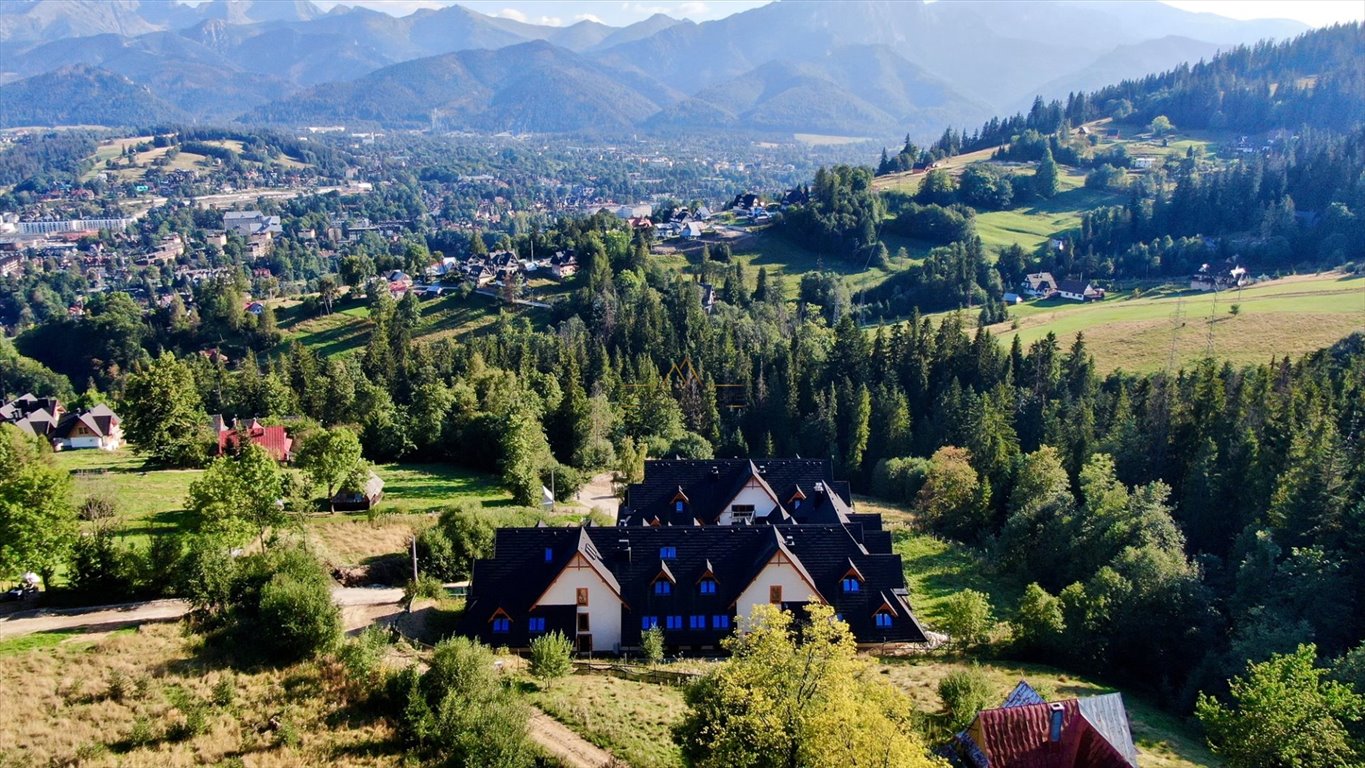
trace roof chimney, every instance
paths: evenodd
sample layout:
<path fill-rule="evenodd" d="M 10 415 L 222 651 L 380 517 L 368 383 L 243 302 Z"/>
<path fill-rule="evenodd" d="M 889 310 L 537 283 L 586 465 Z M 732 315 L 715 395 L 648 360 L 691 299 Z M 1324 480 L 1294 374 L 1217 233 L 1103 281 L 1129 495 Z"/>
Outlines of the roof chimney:
<path fill-rule="evenodd" d="M 1052 703 L 1049 705 L 1050 711 L 1050 720 L 1049 741 L 1053 743 L 1060 742 L 1062 734 L 1065 710 L 1061 703 Z"/>

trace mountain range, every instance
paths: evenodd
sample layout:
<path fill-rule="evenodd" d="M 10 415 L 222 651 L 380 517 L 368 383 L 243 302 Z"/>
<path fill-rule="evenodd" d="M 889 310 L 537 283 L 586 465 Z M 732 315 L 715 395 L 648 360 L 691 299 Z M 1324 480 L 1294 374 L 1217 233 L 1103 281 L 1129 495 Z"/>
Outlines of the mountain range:
<path fill-rule="evenodd" d="M 702 24 L 657 15 L 621 29 L 589 20 L 559 28 L 485 15 L 457 5 L 399 16 L 340 5 L 325 13 L 307 0 L 211 0 L 194 7 L 165 0 L 6 0 L 0 7 L 0 124 L 195 122 L 342 123 L 382 127 L 568 132 L 711 130 L 885 137 L 905 132 L 925 136 L 1026 106 L 1037 94 L 1049 98 L 1209 57 L 1222 47 L 1296 35 L 1307 27 L 1284 20 L 1241 21 L 1184 11 L 1155 2 L 1089 0 L 992 2 L 870 0 L 778 2 Z M 62 103 L 35 95 L 62 93 Z"/>

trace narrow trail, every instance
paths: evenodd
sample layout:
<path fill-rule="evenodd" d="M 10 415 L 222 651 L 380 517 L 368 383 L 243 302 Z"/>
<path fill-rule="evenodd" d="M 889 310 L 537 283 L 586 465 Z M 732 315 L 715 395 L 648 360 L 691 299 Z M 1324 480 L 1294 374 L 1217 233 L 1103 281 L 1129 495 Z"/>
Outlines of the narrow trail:
<path fill-rule="evenodd" d="M 529 722 L 529 735 L 534 742 L 569 768 L 629 768 L 626 764 L 604 750 L 592 744 L 564 725 L 538 709 L 533 709 Z"/>
<path fill-rule="evenodd" d="M 77 630 L 90 632 L 111 630 L 145 623 L 172 621 L 182 618 L 190 609 L 189 603 L 183 600 L 167 599 L 100 606 L 66 609 L 38 609 L 16 612 L 0 619 L 0 639 L 9 638 L 41 632 Z M 333 599 L 342 609 L 344 626 L 348 629 L 368 623 L 367 619 L 375 615 L 375 606 L 396 605 L 402 598 L 402 589 L 334 588 Z"/>

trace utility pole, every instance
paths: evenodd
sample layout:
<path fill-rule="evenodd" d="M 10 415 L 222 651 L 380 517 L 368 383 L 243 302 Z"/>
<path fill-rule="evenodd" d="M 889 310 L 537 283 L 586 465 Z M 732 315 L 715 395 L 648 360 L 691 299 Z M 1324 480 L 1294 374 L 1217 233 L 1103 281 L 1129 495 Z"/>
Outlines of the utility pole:
<path fill-rule="evenodd" d="M 418 565 L 416 543 L 417 545 L 417 538 L 415 533 L 411 538 L 410 542 L 412 565 L 412 577 L 414 584 L 418 578 Z"/>

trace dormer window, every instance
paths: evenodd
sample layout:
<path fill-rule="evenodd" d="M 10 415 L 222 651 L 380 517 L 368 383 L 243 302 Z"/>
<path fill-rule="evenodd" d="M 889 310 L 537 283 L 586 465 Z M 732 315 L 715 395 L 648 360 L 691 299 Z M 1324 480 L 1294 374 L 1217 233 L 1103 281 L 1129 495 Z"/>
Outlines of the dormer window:
<path fill-rule="evenodd" d="M 672 591 L 672 583 L 662 579 L 654 583 L 654 594 L 659 595 L 670 595 Z"/>
<path fill-rule="evenodd" d="M 883 629 L 892 627 L 893 617 L 887 612 L 882 610 L 875 613 L 874 618 L 876 627 Z"/>
<path fill-rule="evenodd" d="M 680 513 L 684 512 L 685 508 L 685 502 L 681 500 L 674 501 L 675 508 L 675 512 Z"/>
<path fill-rule="evenodd" d="M 677 490 L 671 501 L 674 507 L 675 512 L 680 513 L 684 512 L 689 501 L 688 498 L 679 485 Z"/>
<path fill-rule="evenodd" d="M 861 591 L 861 588 L 865 580 L 863 575 L 854 562 L 850 558 L 848 561 L 848 569 L 843 576 L 841 580 L 841 588 L 843 593 L 857 593 Z"/>
<path fill-rule="evenodd" d="M 717 581 L 713 578 L 707 577 L 702 579 L 698 583 L 698 590 L 700 594 L 707 595 L 712 595 L 717 593 Z"/>

